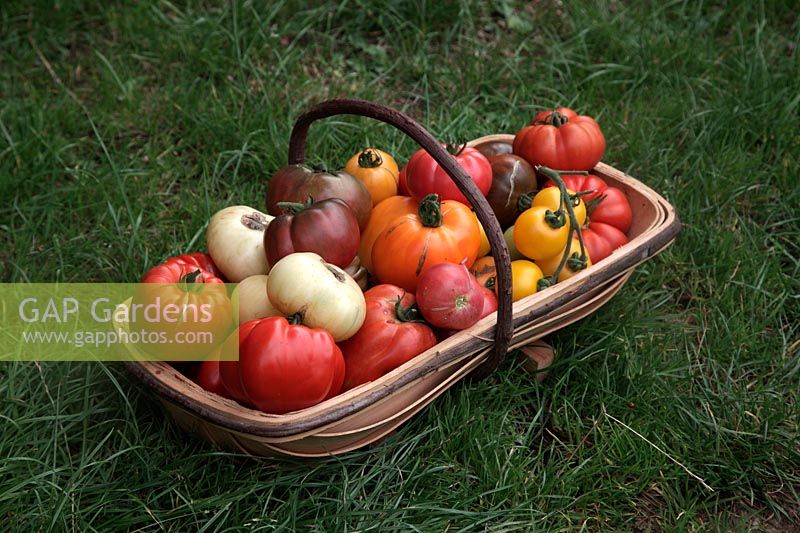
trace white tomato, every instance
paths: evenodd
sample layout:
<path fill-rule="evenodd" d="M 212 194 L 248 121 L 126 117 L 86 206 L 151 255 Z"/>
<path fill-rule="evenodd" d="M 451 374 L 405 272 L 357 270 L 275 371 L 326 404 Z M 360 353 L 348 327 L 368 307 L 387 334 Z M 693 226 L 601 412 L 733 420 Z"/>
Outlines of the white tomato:
<path fill-rule="evenodd" d="M 273 217 L 247 206 L 238 205 L 225 208 L 216 213 L 209 222 L 207 233 L 207 247 L 212 258 L 218 267 L 230 282 L 239 282 L 250 276 L 267 274 L 269 270 L 263 243 L 265 229 Z"/>
<path fill-rule="evenodd" d="M 270 303 L 267 293 L 267 289 L 268 275 L 256 275 L 245 278 L 237 285 L 232 294 L 231 299 L 233 305 L 234 317 L 238 325 L 253 319 L 262 318 L 273 316 L 284 316 Z"/>
<path fill-rule="evenodd" d="M 287 316 L 300 315 L 303 324 L 310 327 L 325 329 L 332 335 L 337 342 L 347 339 L 354 335 L 364 322 L 366 314 L 366 305 L 364 296 L 359 286 L 354 279 L 339 267 L 325 262 L 319 255 L 312 253 L 295 253 L 282 258 L 272 267 L 267 284 L 268 297 L 273 306 Z"/>

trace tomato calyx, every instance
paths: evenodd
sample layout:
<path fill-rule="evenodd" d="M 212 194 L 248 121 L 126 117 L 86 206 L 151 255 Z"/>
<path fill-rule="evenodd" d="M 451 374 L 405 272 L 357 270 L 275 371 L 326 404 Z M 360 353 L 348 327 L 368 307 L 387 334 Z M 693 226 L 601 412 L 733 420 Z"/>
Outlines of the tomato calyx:
<path fill-rule="evenodd" d="M 546 210 L 544 218 L 546 223 L 552 228 L 555 229 L 562 227 L 566 224 L 567 218 L 564 212 L 560 209 L 554 212 L 548 209 Z"/>
<path fill-rule="evenodd" d="M 532 206 L 533 199 L 538 191 L 532 191 L 522 194 L 519 198 L 517 204 L 517 208 L 520 213 L 524 212 Z"/>
<path fill-rule="evenodd" d="M 441 203 L 437 194 L 429 194 L 423 198 L 419 205 L 418 213 L 423 226 L 428 227 L 439 227 L 443 224 L 443 219 L 441 211 Z"/>
<path fill-rule="evenodd" d="M 567 265 L 571 270 L 576 272 L 585 269 L 588 265 L 586 257 L 581 257 L 578 252 L 573 252 L 569 257 L 566 262 Z"/>
<path fill-rule="evenodd" d="M 553 283 L 549 277 L 544 277 L 537 281 L 537 291 L 541 291 L 552 286 Z"/>
<path fill-rule="evenodd" d="M 599 205 L 608 195 L 603 194 L 586 202 L 587 218 Z M 597 191 L 591 190 L 593 191 L 585 191 L 580 194 L 591 194 Z"/>
<path fill-rule="evenodd" d="M 402 306 L 402 300 L 406 293 L 397 297 L 395 305 L 395 313 L 398 320 L 403 323 L 424 323 L 424 321 L 419 315 L 418 308 L 414 305 L 406 307 Z"/>
<path fill-rule="evenodd" d="M 461 143 L 453 141 L 446 143 L 445 147 L 448 152 L 449 153 L 454 156 L 457 156 L 461 154 L 467 146 L 467 143 Z"/>
<path fill-rule="evenodd" d="M 378 167 L 383 164 L 383 159 L 379 153 L 375 150 L 371 148 L 367 148 L 360 152 L 357 162 L 358 166 L 362 168 L 373 168 Z"/>
<path fill-rule="evenodd" d="M 196 293 L 202 290 L 202 285 L 204 282 L 203 272 L 201 269 L 197 269 L 184 274 L 179 279 L 178 284 L 179 288 L 185 292 L 189 292 Z"/>
<path fill-rule="evenodd" d="M 304 316 L 302 312 L 303 311 L 296 313 L 286 317 L 286 319 L 290 325 L 302 325 Z"/>
<path fill-rule="evenodd" d="M 548 114 L 544 121 L 538 121 L 533 124 L 536 125 L 551 125 L 557 128 L 562 126 L 567 123 L 568 123 L 569 119 L 568 117 L 557 111 L 553 111 L 552 113 Z"/>
<path fill-rule="evenodd" d="M 314 204 L 313 197 L 309 196 L 305 203 L 295 202 L 278 202 L 277 206 L 287 212 L 288 214 L 295 215 L 306 209 Z"/>

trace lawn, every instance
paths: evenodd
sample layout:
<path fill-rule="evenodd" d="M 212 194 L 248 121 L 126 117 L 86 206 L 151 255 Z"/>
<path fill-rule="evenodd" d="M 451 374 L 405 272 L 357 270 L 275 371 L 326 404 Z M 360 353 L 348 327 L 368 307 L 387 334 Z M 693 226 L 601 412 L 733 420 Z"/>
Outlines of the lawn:
<path fill-rule="evenodd" d="M 675 204 L 685 226 L 674 246 L 640 267 L 616 298 L 592 316 L 550 337 L 559 355 L 549 378 L 540 385 L 510 358 L 491 379 L 457 385 L 381 445 L 326 460 L 295 462 L 258 461 L 216 450 L 173 426 L 156 401 L 115 364 L 0 364 L 0 528 L 14 530 L 409 530 L 798 530 L 800 526 L 800 216 L 800 58 L 800 10 L 795 2 L 602 1 L 470 2 L 340 2 L 313 8 L 299 2 L 62 2 L 3 2 L 0 15 L 0 282 L 130 281 L 169 255 L 203 249 L 206 220 L 222 206 L 243 203 L 262 208 L 269 175 L 285 163 L 291 123 L 309 104 L 341 95 L 385 102 L 414 116 L 441 138 L 472 138 L 494 132 L 516 132 L 537 110 L 565 104 L 598 118 L 609 140 L 605 161 L 642 180 Z M 354 118 L 326 120 L 311 131 L 309 158 L 337 168 L 368 142 L 406 159 L 415 146 L 391 128 Z"/>

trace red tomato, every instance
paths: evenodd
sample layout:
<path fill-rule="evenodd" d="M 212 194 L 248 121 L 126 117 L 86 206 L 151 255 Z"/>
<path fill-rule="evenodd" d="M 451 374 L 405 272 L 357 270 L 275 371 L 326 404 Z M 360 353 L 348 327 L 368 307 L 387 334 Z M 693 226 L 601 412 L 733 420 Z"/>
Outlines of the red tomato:
<path fill-rule="evenodd" d="M 410 196 L 407 185 L 406 175 L 406 171 L 407 165 L 404 165 L 400 171 L 398 177 L 398 195 L 403 196 Z"/>
<path fill-rule="evenodd" d="M 216 360 L 205 360 L 200 366 L 197 376 L 196 381 L 204 390 L 215 393 L 224 397 L 230 397 L 222 381 L 220 373 L 220 361 Z"/>
<path fill-rule="evenodd" d="M 314 329 L 298 324 L 290 324 L 285 317 L 270 317 L 258 320 L 241 342 L 238 366 L 240 380 L 244 392 L 252 405 L 267 413 L 281 414 L 310 407 L 336 395 L 340 392 L 345 374 L 345 363 L 341 352 L 330 333 L 321 329 Z"/>
<path fill-rule="evenodd" d="M 220 377 L 224 387 L 228 393 L 227 397 L 231 398 L 244 405 L 249 406 L 251 405 L 242 385 L 239 372 L 239 360 L 234 361 L 219 361 Z M 225 341 L 225 348 L 231 350 L 235 347 L 241 348 L 242 341 L 249 336 L 250 332 L 260 321 L 256 319 L 241 324 Z"/>
<path fill-rule="evenodd" d="M 608 186 L 605 181 L 595 175 L 567 175 L 561 176 L 567 188 L 577 192 L 582 192 L 591 190 L 595 192 L 583 196 L 588 212 L 587 221 L 582 230 L 582 235 L 592 263 L 596 263 L 610 255 L 617 248 L 627 243 L 628 239 L 626 233 L 631 227 L 633 215 L 628 199 L 623 191 L 615 187 Z M 548 181 L 544 187 L 554 187 L 553 181 Z"/>
<path fill-rule="evenodd" d="M 201 268 L 201 269 L 211 273 L 218 278 L 224 281 L 226 281 L 222 273 L 216 265 L 209 254 L 198 252 L 193 253 L 184 254 L 168 259 L 167 262 L 181 262 Z"/>
<path fill-rule="evenodd" d="M 361 384 L 375 380 L 405 363 L 436 344 L 436 338 L 430 327 L 421 322 L 414 307 L 415 301 L 414 295 L 394 285 L 382 284 L 369 289 L 364 295 L 367 307 L 365 322 L 354 336 L 339 344 L 346 362 L 346 371 L 343 390 L 348 390 Z"/>
<path fill-rule="evenodd" d="M 132 312 L 131 323 L 148 333 L 148 337 L 165 334 L 163 342 L 149 342 L 140 346 L 150 353 L 166 359 L 185 360 L 198 360 L 221 345 L 232 326 L 232 306 L 226 291 L 223 281 L 210 272 L 176 258 L 172 258 L 146 272 L 136 290 L 131 307 Z M 186 338 L 203 338 L 202 342 L 184 343 L 172 342 L 179 334 Z M 159 315 L 149 315 L 144 311 L 136 313 L 137 306 L 144 310 L 154 306 Z"/>
<path fill-rule="evenodd" d="M 455 200 L 464 204 L 469 205 L 467 200 L 450 177 L 435 161 L 427 151 L 420 149 L 412 155 L 405 168 L 404 174 L 407 188 L 411 196 L 420 201 L 429 194 L 438 194 L 441 200 Z M 492 168 L 486 157 L 473 147 L 464 147 L 453 155 L 458 163 L 472 179 L 484 196 L 489 192 L 492 182 Z"/>
<path fill-rule="evenodd" d="M 418 277 L 417 292 L 418 307 L 424 318 L 434 326 L 451 330 L 460 330 L 470 327 L 478 321 L 483 310 L 485 297 L 480 284 L 477 280 L 469 271 L 464 262 L 460 264 L 448 263 L 439 263 L 428 268 Z"/>
<path fill-rule="evenodd" d="M 530 125 L 523 128 L 516 134 L 513 144 L 513 153 L 522 157 L 534 166 L 541 165 L 558 170 L 591 170 L 602 158 L 606 145 L 604 136 L 597 122 L 589 116 L 580 115 L 568 108 L 561 107 L 554 110 L 543 111 L 536 115 Z"/>
<path fill-rule="evenodd" d="M 187 262 L 176 257 L 169 259 L 163 263 L 152 268 L 145 273 L 142 278 L 141 283 L 157 283 L 168 284 L 177 283 L 191 279 L 188 283 L 207 283 L 214 284 L 223 282 L 219 277 L 197 265 L 195 261 Z"/>
<path fill-rule="evenodd" d="M 481 285 L 481 290 L 483 298 L 483 305 L 479 319 L 479 320 L 495 312 L 498 307 L 497 297 L 493 290 Z M 443 340 L 459 332 L 456 330 L 447 330 L 439 329 L 438 331 L 440 340 Z"/>
<path fill-rule="evenodd" d="M 481 313 L 478 319 L 481 319 L 496 311 L 498 307 L 498 303 L 496 295 L 493 290 L 481 285 L 481 290 L 483 297 L 483 304 Z"/>
<path fill-rule="evenodd" d="M 327 262 L 346 269 L 358 252 L 360 240 L 360 233 L 358 221 L 352 209 L 341 199 L 335 198 L 316 202 L 310 201 L 305 204 L 279 202 L 278 206 L 288 210 L 288 213 L 280 215 L 270 222 L 265 231 L 264 238 L 264 246 L 269 264 L 274 265 L 283 257 L 296 252 L 312 252 L 321 256 Z"/>

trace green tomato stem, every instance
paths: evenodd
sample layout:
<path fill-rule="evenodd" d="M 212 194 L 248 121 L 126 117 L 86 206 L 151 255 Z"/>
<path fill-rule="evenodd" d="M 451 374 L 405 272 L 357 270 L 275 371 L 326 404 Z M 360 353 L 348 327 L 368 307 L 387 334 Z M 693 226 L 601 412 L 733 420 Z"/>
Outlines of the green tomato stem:
<path fill-rule="evenodd" d="M 395 306 L 395 312 L 398 320 L 403 323 L 410 322 L 416 322 L 420 323 L 424 322 L 419 316 L 416 306 L 402 307 L 402 299 L 405 293 L 401 296 L 398 296 Z"/>
<path fill-rule="evenodd" d="M 366 148 L 359 154 L 358 159 L 358 166 L 362 168 L 374 168 L 380 166 L 383 162 L 382 158 L 379 153 L 375 150 L 371 148 Z"/>
<path fill-rule="evenodd" d="M 303 314 L 301 313 L 295 313 L 295 314 L 288 316 L 287 319 L 288 323 L 292 325 L 299 325 L 303 323 Z"/>
<path fill-rule="evenodd" d="M 428 227 L 439 227 L 442 225 L 443 219 L 440 206 L 440 201 L 437 194 L 429 194 L 423 198 L 419 205 L 418 213 L 423 226 Z"/>
<path fill-rule="evenodd" d="M 573 231 L 577 236 L 580 248 L 580 260 L 585 262 L 587 258 L 583 239 L 580 226 L 577 221 L 572 202 L 568 201 L 570 197 L 565 184 L 560 175 L 564 171 L 556 171 L 547 167 L 541 166 L 537 166 L 536 171 L 551 179 L 558 187 L 560 192 L 560 204 L 565 207 L 570 221 L 570 230 L 568 234 L 567 243 L 564 252 L 557 268 L 551 277 L 550 282 L 553 284 L 557 283 L 560 274 L 570 255 L 571 242 Z"/>

